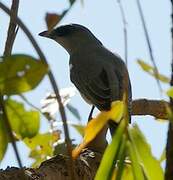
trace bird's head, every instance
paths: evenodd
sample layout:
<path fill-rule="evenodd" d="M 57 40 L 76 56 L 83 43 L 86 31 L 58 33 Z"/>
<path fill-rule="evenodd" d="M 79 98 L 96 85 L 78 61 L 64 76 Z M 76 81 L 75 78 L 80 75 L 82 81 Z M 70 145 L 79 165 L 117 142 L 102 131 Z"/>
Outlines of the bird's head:
<path fill-rule="evenodd" d="M 44 31 L 38 34 L 41 36 L 49 38 L 54 40 L 66 49 L 69 53 L 70 54 L 77 50 L 78 50 L 82 47 L 86 47 L 94 44 L 97 43 L 101 44 L 101 42 L 94 36 L 90 30 L 83 26 L 78 24 L 68 24 L 70 25 L 66 25 L 58 27 L 57 28 L 50 31 Z"/>

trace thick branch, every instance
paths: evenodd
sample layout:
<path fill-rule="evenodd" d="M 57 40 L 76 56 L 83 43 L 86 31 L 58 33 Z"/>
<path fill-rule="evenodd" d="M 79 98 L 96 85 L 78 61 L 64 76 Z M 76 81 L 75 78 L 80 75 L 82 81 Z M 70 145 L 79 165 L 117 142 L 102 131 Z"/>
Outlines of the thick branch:
<path fill-rule="evenodd" d="M 157 119 L 166 119 L 164 120 L 168 119 L 167 111 L 166 110 L 166 106 L 169 106 L 169 103 L 165 101 L 160 100 L 156 100 L 140 99 L 136 99 L 138 100 L 133 100 L 132 105 L 132 115 L 149 115 L 153 116 Z"/>
<path fill-rule="evenodd" d="M 31 180 L 35 179 L 40 180 L 70 180 L 71 178 L 68 171 L 67 172 L 69 162 L 69 158 L 66 156 L 62 155 L 58 155 L 55 157 L 51 158 L 51 159 L 44 162 L 43 162 L 39 168 L 35 169 L 30 168 L 24 169 L 27 180 Z M 85 150 L 75 162 L 75 172 L 76 176 L 75 180 L 93 180 L 96 173 L 101 160 L 103 153 L 93 152 L 90 150 Z M 15 168 L 14 167 L 10 168 L 8 167 L 5 171 L 0 170 L 0 180 L 23 180 L 21 169 Z"/>

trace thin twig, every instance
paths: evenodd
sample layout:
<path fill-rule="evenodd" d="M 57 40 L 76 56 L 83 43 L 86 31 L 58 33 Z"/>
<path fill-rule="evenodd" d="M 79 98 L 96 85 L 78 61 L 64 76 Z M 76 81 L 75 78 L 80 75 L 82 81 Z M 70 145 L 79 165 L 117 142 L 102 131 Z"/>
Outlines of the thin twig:
<path fill-rule="evenodd" d="M 20 94 L 19 97 L 24 101 L 26 101 L 24 102 L 28 104 L 28 105 L 36 110 L 41 114 L 49 121 L 50 121 L 50 118 L 47 117 L 46 114 L 43 113 L 38 107 L 33 104 L 22 94 Z M 51 120 L 56 121 L 52 116 L 51 119 Z"/>
<path fill-rule="evenodd" d="M 121 0 L 117 0 L 120 10 L 123 24 L 124 38 L 124 49 L 125 59 L 126 67 L 128 64 L 128 40 L 127 27 L 127 23 L 124 10 L 122 5 Z"/>
<path fill-rule="evenodd" d="M 15 27 L 17 27 L 16 20 L 17 15 L 18 11 L 19 4 L 19 0 L 14 0 L 12 1 L 11 10 L 10 21 L 8 29 L 7 37 L 4 50 L 4 56 L 9 56 L 11 54 L 13 45 L 14 43 L 15 38 L 17 34 L 18 28 Z M 3 115 L 4 120 L 6 128 L 12 143 L 12 146 L 14 150 L 17 160 L 19 167 L 21 168 L 23 167 L 22 164 L 17 147 L 14 136 L 13 135 L 11 126 L 5 109 L 4 102 L 4 98 L 2 94 L 0 97 L 0 109 L 2 109 Z"/>
<path fill-rule="evenodd" d="M 22 94 L 21 94 L 18 96 L 30 106 L 35 109 L 39 112 L 44 115 L 40 109 L 33 104 Z"/>
<path fill-rule="evenodd" d="M 172 180 L 173 178 L 173 119 L 170 119 L 168 130 L 167 144 L 166 147 L 166 165 L 165 176 L 165 180 Z M 171 13 L 172 21 L 171 33 L 172 37 L 172 63 L 171 65 L 172 71 L 170 85 L 171 86 L 173 86 L 173 1 L 171 0 L 172 10 L 172 15 Z M 173 100 L 171 97 L 170 99 L 170 107 L 173 113 Z"/>
<path fill-rule="evenodd" d="M 140 0 L 135 0 L 137 1 L 137 5 L 139 12 L 143 27 L 145 35 L 146 41 L 147 41 L 148 49 L 151 61 L 154 67 L 154 69 L 156 76 L 156 80 L 160 93 L 162 93 L 162 89 L 158 76 L 159 72 L 157 67 L 153 53 L 151 42 L 147 28 L 146 23 L 144 17 L 143 11 L 140 3 Z"/>
<path fill-rule="evenodd" d="M 71 141 L 69 136 L 69 132 L 67 124 L 67 120 L 64 108 L 59 94 L 59 90 L 52 72 L 53 71 L 49 70 L 48 74 L 50 82 L 51 82 L 52 87 L 54 91 L 59 105 L 59 109 L 63 124 L 65 137 L 65 141 L 67 145 L 67 149 L 70 160 L 69 167 L 69 171 L 71 175 L 71 179 L 75 180 L 74 175 L 74 163 L 72 157 L 72 148 Z M 16 21 L 17 23 L 27 36 L 28 38 L 31 42 L 36 51 L 40 57 L 40 58 L 44 63 L 48 64 L 48 63 L 43 53 L 37 43 L 28 29 L 22 21 L 18 18 L 16 18 Z M 11 14 L 10 10 L 2 3 L 0 1 L 0 8 L 4 11 L 10 16 Z"/>

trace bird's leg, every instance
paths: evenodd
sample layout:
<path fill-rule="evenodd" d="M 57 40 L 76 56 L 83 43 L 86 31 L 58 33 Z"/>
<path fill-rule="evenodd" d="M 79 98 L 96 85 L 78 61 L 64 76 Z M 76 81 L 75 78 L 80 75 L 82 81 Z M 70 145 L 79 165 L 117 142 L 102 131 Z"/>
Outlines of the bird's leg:
<path fill-rule="evenodd" d="M 95 106 L 93 105 L 89 114 L 88 119 L 88 123 L 92 118 L 92 116 Z"/>

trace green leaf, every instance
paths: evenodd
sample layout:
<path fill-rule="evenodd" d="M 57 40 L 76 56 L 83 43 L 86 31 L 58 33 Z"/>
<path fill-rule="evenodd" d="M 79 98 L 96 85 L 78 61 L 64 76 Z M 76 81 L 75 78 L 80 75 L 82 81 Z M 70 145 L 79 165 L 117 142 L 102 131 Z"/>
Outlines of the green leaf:
<path fill-rule="evenodd" d="M 125 122 L 126 121 L 122 120 L 116 131 L 116 132 L 113 137 L 111 144 L 106 148 L 105 152 L 101 161 L 101 163 L 96 174 L 95 180 L 110 180 L 110 179 L 112 176 L 113 171 L 118 157 L 117 158 L 119 148 L 123 135 L 125 128 Z"/>
<path fill-rule="evenodd" d="M 155 68 L 150 65 L 146 63 L 142 60 L 137 60 L 137 62 L 144 71 L 148 73 L 152 76 L 161 81 L 164 83 L 169 83 L 170 81 L 170 79 L 164 75 L 160 74 L 161 73 L 156 74 L 156 72 L 157 72 Z"/>
<path fill-rule="evenodd" d="M 166 92 L 169 97 L 173 98 L 173 87 L 171 87 L 166 91 L 168 92 Z"/>
<path fill-rule="evenodd" d="M 69 111 L 79 120 L 81 120 L 80 114 L 79 113 L 77 109 L 70 104 L 68 103 L 66 106 Z"/>
<path fill-rule="evenodd" d="M 20 138 L 31 137 L 35 136 L 38 132 L 39 131 L 39 127 L 40 121 L 39 112 L 35 111 L 26 111 L 23 104 L 11 99 L 9 99 L 5 101 L 5 106 L 7 113 L 7 115 L 9 119 L 12 129 L 17 135 Z"/>
<path fill-rule="evenodd" d="M 54 135 L 50 133 L 44 133 L 42 134 L 40 133 L 35 136 L 31 138 L 25 138 L 24 141 L 27 146 L 31 149 L 34 149 L 38 147 L 36 146 L 41 146 L 42 148 L 50 145 L 52 146 L 55 141 L 57 141 L 56 137 L 55 139 L 54 136 Z"/>
<path fill-rule="evenodd" d="M 52 133 L 48 133 L 38 134 L 32 138 L 26 138 L 23 140 L 25 144 L 29 147 L 31 151 L 29 157 L 33 158 L 35 160 L 33 164 L 32 163 L 32 167 L 37 167 L 41 164 L 40 163 L 47 159 L 47 157 L 52 157 L 54 152 L 54 143 L 58 141 L 59 140 L 59 136 L 58 132 L 54 132 Z"/>
<path fill-rule="evenodd" d="M 132 168 L 131 164 L 127 164 L 127 162 L 124 166 L 122 178 L 121 180 L 134 180 L 132 169 Z"/>
<path fill-rule="evenodd" d="M 1 114 L 0 117 L 0 162 L 2 160 L 4 156 L 7 149 L 8 143 L 8 137 L 6 129 L 4 123 L 2 116 Z"/>
<path fill-rule="evenodd" d="M 166 160 L 166 149 L 164 149 L 160 157 L 159 162 L 161 163 Z"/>
<path fill-rule="evenodd" d="M 18 54 L 10 56 L 2 58 L 4 59 L 0 63 L 0 94 L 5 95 L 11 95 L 18 94 L 34 89 L 40 82 L 48 71 L 48 66 L 44 63 L 43 62 L 32 57 L 27 55 Z"/>
<path fill-rule="evenodd" d="M 120 149 L 118 155 L 118 160 L 116 170 L 116 180 L 121 180 L 122 178 L 124 168 L 125 164 L 126 148 L 125 150 L 126 144 L 126 138 L 124 134 L 121 142 Z"/>
<path fill-rule="evenodd" d="M 85 126 L 84 125 L 76 124 L 71 124 L 72 128 L 73 126 L 77 132 L 83 137 L 84 136 Z"/>
<path fill-rule="evenodd" d="M 52 156 L 53 154 L 54 148 L 53 144 L 58 140 L 54 137 L 54 135 L 50 133 L 44 133 L 42 134 L 38 134 L 32 138 L 26 138 L 23 140 L 26 145 L 31 149 L 32 154 L 30 154 L 31 157 L 36 159 L 43 158 L 43 159 L 47 157 L 48 156 Z"/>
<path fill-rule="evenodd" d="M 151 70 L 153 70 L 153 67 L 150 65 L 139 59 L 138 58 L 137 62 L 144 71 L 149 72 Z"/>
<path fill-rule="evenodd" d="M 42 153 L 42 150 L 38 148 L 37 149 L 31 150 L 30 154 L 29 155 L 30 158 L 34 159 L 34 161 L 31 166 L 34 168 L 39 167 L 40 164 L 47 159 L 47 157 L 46 159 L 47 155 Z"/>
<path fill-rule="evenodd" d="M 161 167 L 159 162 L 152 154 L 150 146 L 147 142 L 144 136 L 137 126 L 136 124 L 133 128 L 129 129 L 130 139 L 133 145 L 133 148 L 137 150 L 136 151 L 138 156 L 138 163 L 140 163 L 142 165 L 143 171 L 145 175 L 148 180 L 154 180 L 152 179 L 163 180 L 164 178 L 163 170 Z M 153 170 L 154 168 L 154 172 Z"/>
<path fill-rule="evenodd" d="M 140 180 L 138 179 L 143 180 L 144 180 L 144 175 L 141 167 L 140 164 L 138 157 L 138 155 L 137 151 L 134 146 L 129 140 L 127 143 L 127 147 L 130 159 L 132 163 L 132 169 L 134 180 Z"/>

